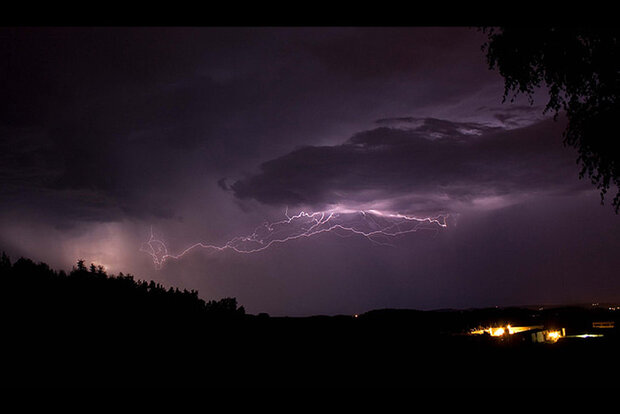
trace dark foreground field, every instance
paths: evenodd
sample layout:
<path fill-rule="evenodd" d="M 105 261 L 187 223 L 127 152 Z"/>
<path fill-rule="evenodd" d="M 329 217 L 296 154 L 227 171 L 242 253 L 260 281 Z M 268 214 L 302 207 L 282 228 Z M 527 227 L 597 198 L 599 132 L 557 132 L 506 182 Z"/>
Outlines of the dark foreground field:
<path fill-rule="evenodd" d="M 615 337 L 582 339 L 564 339 L 552 344 L 539 344 L 516 340 L 455 335 L 422 329 L 412 320 L 408 322 L 388 313 L 374 320 L 366 314 L 358 317 L 275 318 L 246 316 L 232 320 L 212 320 L 199 325 L 170 320 L 171 326 L 137 320 L 131 325 L 102 321 L 85 321 L 80 325 L 33 321 L 5 330 L 2 374 L 5 385 L 78 386 L 222 386 L 226 387 L 303 386 L 342 386 L 346 387 L 389 386 L 431 386 L 435 387 L 508 386 L 580 386 L 595 387 L 620 385 L 618 343 Z M 423 313 L 411 319 L 431 317 Z"/>
<path fill-rule="evenodd" d="M 598 307 L 578 307 L 537 310 L 521 308 L 439 311 L 379 310 L 355 316 L 320 316 L 304 318 L 278 318 L 265 315 L 248 315 L 231 299 L 205 303 L 193 292 L 164 289 L 158 285 L 135 281 L 130 277 L 110 277 L 96 270 L 76 269 L 67 276 L 31 262 L 20 262 L 2 269 L 2 367 L 1 374 L 3 386 L 133 386 L 302 387 L 476 387 L 480 386 L 503 387 L 614 387 L 620 385 L 617 327 L 617 311 Z M 568 334 L 592 330 L 592 321 L 613 321 L 616 328 L 606 329 L 602 338 L 564 338 L 555 343 L 532 343 L 529 334 L 507 336 L 503 339 L 465 335 L 472 327 L 503 323 L 565 327 Z"/>

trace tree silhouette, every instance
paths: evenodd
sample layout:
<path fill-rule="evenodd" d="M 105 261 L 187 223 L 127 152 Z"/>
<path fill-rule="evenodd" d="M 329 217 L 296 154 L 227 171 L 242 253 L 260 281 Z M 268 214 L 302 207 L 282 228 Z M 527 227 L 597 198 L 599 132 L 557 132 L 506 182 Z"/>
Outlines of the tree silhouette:
<path fill-rule="evenodd" d="M 85 271 L 86 269 L 83 258 L 77 261 L 77 270 L 80 271 Z"/>
<path fill-rule="evenodd" d="M 569 122 L 564 133 L 564 144 L 576 148 L 578 152 L 577 162 L 581 164 L 580 179 L 587 175 L 600 192 L 602 205 L 609 189 L 614 185 L 619 189 L 611 202 L 617 215 L 620 209 L 620 163 L 615 145 L 617 138 L 617 117 L 620 113 L 618 98 L 620 90 L 620 54 L 618 42 L 618 28 L 572 28 L 568 27 L 526 28 L 505 27 L 482 29 L 489 39 L 483 46 L 490 69 L 497 69 L 505 81 L 504 101 L 511 94 L 513 100 L 519 93 L 527 95 L 532 104 L 535 89 L 545 85 L 550 96 L 544 112 L 553 111 L 556 117 L 563 110 Z"/>
<path fill-rule="evenodd" d="M 236 298 L 224 298 L 217 301 L 211 300 L 207 303 L 199 297 L 197 291 L 167 287 L 153 281 L 137 281 L 129 274 L 108 275 L 103 267 L 92 264 L 87 268 L 83 260 L 79 260 L 69 274 L 52 270 L 46 263 L 36 263 L 26 258 L 20 258 L 13 265 L 8 257 L 3 251 L 0 257 L 0 309 L 10 313 L 37 315 L 43 315 L 47 318 L 61 320 L 75 327 L 92 325 L 93 321 L 106 320 L 114 321 L 118 328 L 133 330 L 135 321 L 145 326 L 158 326 L 175 321 L 189 321 L 199 325 L 203 322 L 214 318 L 239 319 L 245 315 L 244 307 L 238 307 Z"/>

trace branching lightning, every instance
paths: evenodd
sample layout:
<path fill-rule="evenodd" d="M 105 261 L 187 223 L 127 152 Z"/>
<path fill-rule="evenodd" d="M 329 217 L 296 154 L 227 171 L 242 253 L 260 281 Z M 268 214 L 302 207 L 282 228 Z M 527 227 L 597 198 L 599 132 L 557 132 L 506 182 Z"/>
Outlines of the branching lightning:
<path fill-rule="evenodd" d="M 177 254 L 169 253 L 167 246 L 163 241 L 155 237 L 151 228 L 150 237 L 148 241 L 142 244 L 140 250 L 150 255 L 156 267 L 161 268 L 168 259 L 179 259 L 196 249 L 207 249 L 215 251 L 231 250 L 241 254 L 257 253 L 267 249 L 276 244 L 280 244 L 303 238 L 308 238 L 324 233 L 333 233 L 341 237 L 349 237 L 353 236 L 364 237 L 374 244 L 392 246 L 391 239 L 424 229 L 436 231 L 447 226 L 447 215 L 421 218 L 397 213 L 388 213 L 375 210 L 356 211 L 344 210 L 335 210 L 307 213 L 303 211 L 290 217 L 287 209 L 285 213 L 286 219 L 272 223 L 266 222 L 256 228 L 250 235 L 234 237 L 223 245 L 206 244 L 202 242 L 193 244 Z"/>

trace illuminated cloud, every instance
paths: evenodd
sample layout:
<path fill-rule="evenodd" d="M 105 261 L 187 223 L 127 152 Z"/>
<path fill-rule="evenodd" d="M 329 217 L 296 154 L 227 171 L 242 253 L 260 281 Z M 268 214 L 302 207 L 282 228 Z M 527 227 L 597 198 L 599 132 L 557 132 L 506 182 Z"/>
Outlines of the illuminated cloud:
<path fill-rule="evenodd" d="M 429 212 L 452 211 L 468 207 L 488 209 L 505 206 L 531 194 L 576 192 L 587 188 L 577 178 L 574 154 L 561 146 L 562 121 L 544 120 L 522 128 L 511 129 L 474 122 L 455 122 L 430 118 L 401 118 L 379 121 L 383 126 L 356 134 L 341 145 L 329 146 L 307 146 L 262 164 L 258 173 L 249 175 L 233 183 L 231 187 L 236 197 L 243 199 L 254 199 L 266 204 L 296 206 L 310 206 L 318 210 L 335 205 L 345 205 L 405 212 L 425 211 Z"/>

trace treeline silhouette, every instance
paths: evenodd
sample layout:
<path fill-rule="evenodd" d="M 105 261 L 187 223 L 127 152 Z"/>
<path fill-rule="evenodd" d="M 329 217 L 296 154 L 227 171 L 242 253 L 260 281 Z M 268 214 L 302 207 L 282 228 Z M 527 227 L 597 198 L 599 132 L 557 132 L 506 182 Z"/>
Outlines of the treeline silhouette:
<path fill-rule="evenodd" d="M 92 264 L 87 268 L 83 260 L 79 260 L 70 273 L 52 270 L 46 263 L 36 263 L 26 258 L 20 258 L 12 265 L 8 256 L 3 252 L 0 258 L 0 275 L 4 288 L 2 292 L 2 304 L 23 317 L 31 317 L 33 321 L 42 317 L 65 323 L 75 323 L 82 319 L 93 321 L 113 321 L 118 324 L 126 323 L 128 318 L 134 323 L 142 324 L 168 322 L 184 323 L 206 318 L 215 319 L 236 318 L 245 314 L 244 307 L 238 307 L 236 298 L 225 298 L 206 302 L 198 296 L 197 291 L 163 286 L 153 281 L 137 280 L 130 274 L 108 275 L 103 267 Z"/>
<path fill-rule="evenodd" d="M 35 263 L 31 259 L 21 258 L 12 263 L 4 251 L 0 257 L 0 305 L 3 358 L 6 362 L 3 372 L 3 384 L 52 385 L 156 385 L 163 381 L 173 384 L 186 384 L 196 380 L 195 371 L 198 358 L 210 352 L 220 353 L 231 347 L 230 334 L 244 318 L 245 311 L 234 298 L 204 301 L 196 291 L 163 286 L 153 281 L 137 280 L 130 274 L 108 275 L 103 267 L 92 264 L 88 267 L 80 259 L 70 272 L 52 270 L 46 263 Z M 218 367 L 218 361 L 211 366 Z"/>
<path fill-rule="evenodd" d="M 529 343 L 518 340 L 498 341 L 482 336 L 474 337 L 460 334 L 479 325 L 496 323 L 553 324 L 578 328 L 590 326 L 592 321 L 607 318 L 619 322 L 616 313 L 603 309 L 566 308 L 538 311 L 520 308 L 429 311 L 386 309 L 374 310 L 358 315 L 317 316 L 298 318 L 247 314 L 234 298 L 204 301 L 196 291 L 166 287 L 152 281 L 136 280 L 131 274 L 108 275 L 103 267 L 79 261 L 69 273 L 53 270 L 46 264 L 22 258 L 12 263 L 5 253 L 0 258 L 0 321 L 3 385 L 52 386 L 211 386 L 219 387 L 307 386 L 441 386 L 552 386 L 556 385 L 617 386 L 620 381 L 614 374 L 620 366 L 617 335 L 609 335 L 610 340 L 574 341 L 550 345 Z"/>

